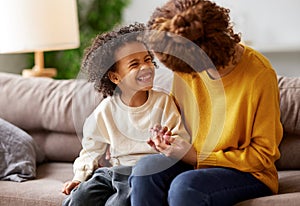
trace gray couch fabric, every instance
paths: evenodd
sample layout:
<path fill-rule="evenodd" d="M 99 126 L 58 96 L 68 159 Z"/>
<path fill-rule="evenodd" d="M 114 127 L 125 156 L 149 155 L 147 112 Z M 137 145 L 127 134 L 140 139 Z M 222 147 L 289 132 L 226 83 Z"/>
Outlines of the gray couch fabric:
<path fill-rule="evenodd" d="M 38 150 L 37 146 L 35 142 L 31 136 L 21 129 L 6 121 L 0 118 L 0 180 L 8 180 L 12 181 L 21 182 L 35 178 L 36 174 L 36 168 L 37 156 Z"/>

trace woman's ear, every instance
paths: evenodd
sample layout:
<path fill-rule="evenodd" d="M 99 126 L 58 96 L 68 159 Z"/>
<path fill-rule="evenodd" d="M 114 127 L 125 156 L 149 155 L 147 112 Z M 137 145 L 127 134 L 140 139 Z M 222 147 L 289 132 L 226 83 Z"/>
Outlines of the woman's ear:
<path fill-rule="evenodd" d="M 108 76 L 110 80 L 111 81 L 115 84 L 118 85 L 121 79 L 120 78 L 119 74 L 115 72 L 109 71 L 108 74 Z"/>

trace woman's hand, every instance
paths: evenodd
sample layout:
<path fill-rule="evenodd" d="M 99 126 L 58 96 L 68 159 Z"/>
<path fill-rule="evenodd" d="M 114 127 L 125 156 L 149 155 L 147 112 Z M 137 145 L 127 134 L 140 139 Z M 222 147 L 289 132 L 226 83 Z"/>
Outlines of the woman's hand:
<path fill-rule="evenodd" d="M 173 137 L 171 132 L 167 127 L 163 127 L 160 125 L 155 125 L 154 127 L 150 129 L 152 136 L 148 141 L 148 144 L 154 149 L 168 157 L 179 159 L 185 162 L 194 166 L 198 165 L 197 164 L 197 153 L 193 146 L 188 142 L 181 138 L 175 138 Z"/>
<path fill-rule="evenodd" d="M 62 187 L 62 192 L 67 195 L 69 195 L 73 189 L 77 188 L 81 182 L 80 181 L 72 180 L 74 181 L 69 181 L 65 183 L 64 184 L 63 189 Z"/>

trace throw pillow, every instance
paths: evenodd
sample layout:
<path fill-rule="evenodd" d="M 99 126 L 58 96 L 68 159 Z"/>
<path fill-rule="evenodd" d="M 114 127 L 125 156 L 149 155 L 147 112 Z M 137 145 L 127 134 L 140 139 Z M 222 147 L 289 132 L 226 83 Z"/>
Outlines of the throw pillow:
<path fill-rule="evenodd" d="M 10 123 L 0 118 L 0 180 L 9 180 L 13 181 L 20 182 L 35 178 L 36 174 L 36 149 L 37 147 L 32 137 L 24 131 Z"/>

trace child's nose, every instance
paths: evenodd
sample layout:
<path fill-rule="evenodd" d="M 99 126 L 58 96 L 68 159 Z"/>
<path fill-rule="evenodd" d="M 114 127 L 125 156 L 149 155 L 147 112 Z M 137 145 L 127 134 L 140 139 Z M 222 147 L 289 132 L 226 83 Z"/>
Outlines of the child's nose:
<path fill-rule="evenodd" d="M 148 68 L 147 65 L 143 64 L 140 68 L 140 70 L 143 70 Z"/>

